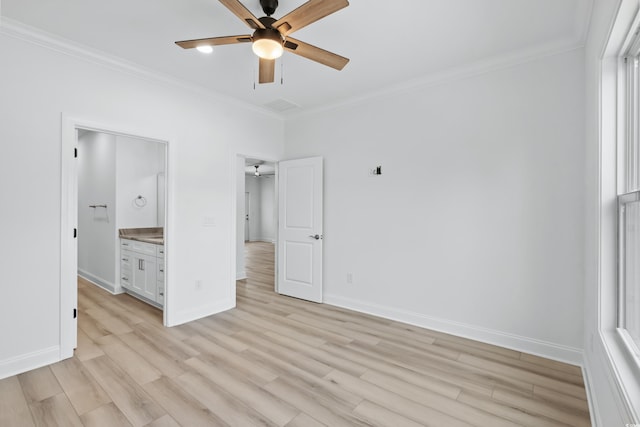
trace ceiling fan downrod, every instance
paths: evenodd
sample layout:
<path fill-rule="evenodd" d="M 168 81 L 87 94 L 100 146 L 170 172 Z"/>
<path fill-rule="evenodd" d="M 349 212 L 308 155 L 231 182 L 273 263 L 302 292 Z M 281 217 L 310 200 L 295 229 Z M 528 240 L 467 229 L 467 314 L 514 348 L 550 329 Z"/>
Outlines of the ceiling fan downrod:
<path fill-rule="evenodd" d="M 260 3 L 263 10 L 266 15 L 270 16 L 274 14 L 278 6 L 278 0 L 260 0 Z"/>

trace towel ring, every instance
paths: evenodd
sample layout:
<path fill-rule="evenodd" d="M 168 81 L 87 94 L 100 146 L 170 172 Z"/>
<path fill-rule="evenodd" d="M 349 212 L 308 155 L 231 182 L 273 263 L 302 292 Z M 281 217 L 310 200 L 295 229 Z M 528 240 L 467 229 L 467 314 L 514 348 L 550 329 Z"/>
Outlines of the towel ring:
<path fill-rule="evenodd" d="M 138 195 L 137 198 L 134 199 L 134 204 L 138 207 L 142 208 L 142 207 L 146 206 L 147 202 L 146 198 L 141 195 Z"/>

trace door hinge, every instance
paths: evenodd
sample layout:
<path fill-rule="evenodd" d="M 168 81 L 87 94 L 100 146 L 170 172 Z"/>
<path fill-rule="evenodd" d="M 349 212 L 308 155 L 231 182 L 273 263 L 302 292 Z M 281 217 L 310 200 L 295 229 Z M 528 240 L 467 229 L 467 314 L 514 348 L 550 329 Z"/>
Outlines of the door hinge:
<path fill-rule="evenodd" d="M 77 318 L 77 310 L 75 307 L 73 310 L 73 317 L 74 319 Z"/>
<path fill-rule="evenodd" d="M 78 149 L 76 148 L 74 148 L 74 158 L 77 158 L 78 156 Z"/>
<path fill-rule="evenodd" d="M 77 238 L 77 228 L 74 228 L 73 237 L 76 238 Z"/>

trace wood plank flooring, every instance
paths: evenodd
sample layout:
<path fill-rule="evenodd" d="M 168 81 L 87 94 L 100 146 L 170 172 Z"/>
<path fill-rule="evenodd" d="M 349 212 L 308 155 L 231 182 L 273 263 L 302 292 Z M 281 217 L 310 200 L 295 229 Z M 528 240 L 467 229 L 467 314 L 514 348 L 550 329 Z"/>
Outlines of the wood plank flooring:
<path fill-rule="evenodd" d="M 246 245 L 248 279 L 237 282 L 237 309 L 174 328 L 162 328 L 161 312 L 127 295 L 113 296 L 79 279 L 79 345 L 73 358 L 0 381 L 0 426 L 332 426 L 589 426 L 590 422 L 583 381 L 580 368 L 526 354 L 330 306 L 309 303 L 273 293 L 273 244 L 251 243 Z"/>

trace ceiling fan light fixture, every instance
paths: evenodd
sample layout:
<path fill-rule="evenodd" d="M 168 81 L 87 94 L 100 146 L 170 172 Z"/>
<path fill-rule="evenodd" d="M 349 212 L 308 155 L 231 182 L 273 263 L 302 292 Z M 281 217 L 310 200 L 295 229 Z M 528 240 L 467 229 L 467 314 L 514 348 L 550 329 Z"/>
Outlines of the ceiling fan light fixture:
<path fill-rule="evenodd" d="M 252 51 L 259 57 L 265 59 L 276 59 L 282 56 L 283 52 L 283 38 L 277 30 L 269 29 L 257 29 L 253 35 Z"/>
<path fill-rule="evenodd" d="M 202 53 L 208 54 L 213 52 L 213 47 L 209 45 L 202 45 L 196 47 L 197 50 Z"/>
<path fill-rule="evenodd" d="M 256 165 L 254 166 L 256 170 L 255 169 L 254 176 L 256 177 L 260 177 L 261 175 L 259 171 L 258 172 L 259 165 Z"/>

